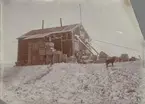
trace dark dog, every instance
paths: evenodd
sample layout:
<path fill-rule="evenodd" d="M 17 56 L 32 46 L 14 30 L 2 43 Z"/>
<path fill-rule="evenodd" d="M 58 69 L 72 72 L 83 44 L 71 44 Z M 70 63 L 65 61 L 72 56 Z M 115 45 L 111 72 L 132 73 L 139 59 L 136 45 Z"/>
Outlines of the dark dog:
<path fill-rule="evenodd" d="M 107 68 L 109 63 L 110 64 L 111 63 L 113 67 L 114 65 L 114 63 L 116 59 L 116 57 L 112 57 L 106 60 L 106 66 Z"/>

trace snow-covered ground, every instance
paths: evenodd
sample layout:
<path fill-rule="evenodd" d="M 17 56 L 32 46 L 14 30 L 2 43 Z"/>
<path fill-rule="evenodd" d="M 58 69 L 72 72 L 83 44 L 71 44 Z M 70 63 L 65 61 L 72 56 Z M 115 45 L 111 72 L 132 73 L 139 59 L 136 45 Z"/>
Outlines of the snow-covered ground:
<path fill-rule="evenodd" d="M 138 91 L 140 94 L 141 95 L 139 95 L 141 99 L 142 99 L 140 104 L 145 104 L 145 68 L 142 68 L 141 75 L 140 73 L 141 79 L 141 81 L 139 82 L 141 82 L 139 86 Z"/>
<path fill-rule="evenodd" d="M 138 104 L 140 100 L 139 90 L 138 90 L 140 83 L 140 73 L 141 69 L 140 62 L 139 61 L 135 62 L 116 63 L 114 67 L 109 67 L 107 71 L 105 64 L 89 64 L 85 65 L 75 64 L 70 63 L 68 64 L 62 63 L 53 65 L 52 67 L 48 66 L 35 66 L 19 67 L 15 67 L 5 68 L 4 81 L 4 100 L 10 104 Z"/>

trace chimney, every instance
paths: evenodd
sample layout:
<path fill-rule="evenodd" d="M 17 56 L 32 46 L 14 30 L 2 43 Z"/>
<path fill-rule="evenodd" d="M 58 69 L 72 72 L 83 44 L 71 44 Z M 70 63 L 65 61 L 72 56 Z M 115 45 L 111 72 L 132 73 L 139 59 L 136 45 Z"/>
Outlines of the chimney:
<path fill-rule="evenodd" d="M 42 29 L 44 29 L 44 20 L 42 20 Z"/>
<path fill-rule="evenodd" d="M 62 18 L 60 18 L 60 24 L 62 28 Z"/>

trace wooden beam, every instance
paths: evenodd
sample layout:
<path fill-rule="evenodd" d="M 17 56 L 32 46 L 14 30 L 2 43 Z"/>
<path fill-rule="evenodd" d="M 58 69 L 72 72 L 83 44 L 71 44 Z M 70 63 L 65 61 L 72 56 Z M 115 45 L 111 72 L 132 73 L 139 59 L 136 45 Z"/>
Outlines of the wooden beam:
<path fill-rule="evenodd" d="M 66 40 L 61 40 L 64 41 L 72 41 L 72 39 L 68 39 Z"/>
<path fill-rule="evenodd" d="M 71 33 L 72 39 L 72 51 L 71 49 L 72 53 L 72 56 L 76 55 L 75 54 L 75 49 L 74 51 L 75 47 L 74 40 L 75 38 L 73 34 L 73 32 Z"/>
<path fill-rule="evenodd" d="M 62 35 L 61 38 L 61 50 L 63 54 L 63 50 L 62 41 Z"/>

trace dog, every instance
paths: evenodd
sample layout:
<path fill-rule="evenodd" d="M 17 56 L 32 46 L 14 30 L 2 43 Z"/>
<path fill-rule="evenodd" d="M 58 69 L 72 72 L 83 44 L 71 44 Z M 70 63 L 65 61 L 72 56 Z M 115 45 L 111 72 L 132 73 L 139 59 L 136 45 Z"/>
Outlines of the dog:
<path fill-rule="evenodd" d="M 112 57 L 108 59 L 107 59 L 105 63 L 106 63 L 106 67 L 108 68 L 108 66 L 111 62 L 113 68 L 114 64 L 115 60 L 116 62 L 116 57 L 114 57 L 116 56 Z"/>

